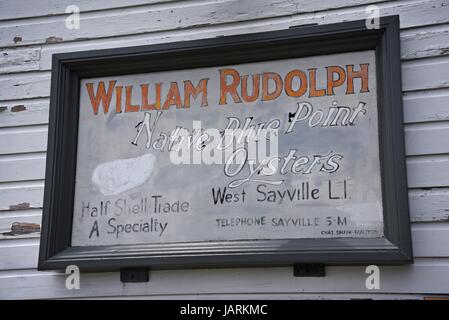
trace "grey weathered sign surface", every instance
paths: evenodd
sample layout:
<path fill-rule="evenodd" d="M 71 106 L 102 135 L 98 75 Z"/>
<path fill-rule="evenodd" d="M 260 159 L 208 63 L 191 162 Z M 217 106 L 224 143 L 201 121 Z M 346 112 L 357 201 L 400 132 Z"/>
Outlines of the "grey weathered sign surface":
<path fill-rule="evenodd" d="M 379 150 L 375 51 L 366 51 L 236 65 L 81 80 L 79 122 L 72 246 L 146 243 L 164 243 L 256 239 L 352 238 L 383 238 L 383 217 Z"/>

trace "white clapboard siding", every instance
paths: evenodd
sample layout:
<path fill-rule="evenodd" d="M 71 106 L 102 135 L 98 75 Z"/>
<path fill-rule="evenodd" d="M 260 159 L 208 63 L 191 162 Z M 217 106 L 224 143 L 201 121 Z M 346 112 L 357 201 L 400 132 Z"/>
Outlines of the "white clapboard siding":
<path fill-rule="evenodd" d="M 445 221 L 449 222 L 449 188 L 435 188 L 430 190 L 414 189 L 409 190 L 410 219 L 415 222 L 438 221 Z"/>
<path fill-rule="evenodd" d="M 38 153 L 34 154 L 14 155 L 5 155 L 0 157 L 0 182 L 18 181 L 25 180 L 39 180 L 45 178 L 45 161 L 46 157 L 45 153 Z"/>
<path fill-rule="evenodd" d="M 13 50 L 3 49 L 10 54 L 3 57 L 5 67 L 0 69 L 0 73 L 36 70 L 46 70 L 50 69 L 51 61 L 51 55 L 55 53 L 62 52 L 133 46 L 166 42 L 181 41 L 219 36 L 224 34 L 228 35 L 285 29 L 295 24 L 288 20 L 277 24 L 262 22 L 256 20 L 253 22 L 247 22 L 236 24 L 221 24 L 213 27 L 207 26 L 195 28 L 194 30 L 175 30 L 163 33 L 147 34 L 138 35 L 128 34 L 118 37 L 90 40 L 82 38 L 81 41 L 74 42 L 48 43 L 42 44 L 42 53 L 40 57 L 40 65 L 26 58 L 20 66 L 15 63 L 18 59 L 15 57 L 22 56 L 33 55 L 37 49 L 34 47 L 17 48 Z M 411 57 L 419 57 L 434 56 L 440 54 L 445 54 L 442 47 L 440 53 L 432 49 L 439 47 L 444 39 L 441 36 L 448 27 L 444 25 L 435 27 L 425 27 L 411 30 L 405 35 L 408 45 L 404 45 L 402 49 L 404 58 Z M 321 2 L 299 1 L 300 9 L 300 14 L 316 8 Z M 419 41 L 415 41 L 415 34 L 428 34 L 429 49 L 428 52 L 418 45 Z M 361 1 L 351 0 L 341 4 L 343 7 L 354 3 L 360 4 L 365 3 L 367 4 L 375 1 Z M 305 9 L 304 5 L 312 7 Z M 290 2 L 285 5 L 292 5 Z M 439 30 L 443 27 L 443 31 Z M 20 67 L 24 68 L 19 70 Z"/>
<path fill-rule="evenodd" d="M 412 59 L 435 56 L 442 55 L 449 55 L 449 25 L 445 24 L 444 25 L 440 25 L 421 28 L 417 28 L 401 31 L 401 55 L 402 59 Z"/>
<path fill-rule="evenodd" d="M 47 45 L 43 45 L 40 61 L 40 70 L 46 70 L 50 69 L 51 63 L 51 56 L 53 53 L 118 47 L 131 46 L 177 41 L 182 41 L 217 36 L 225 34 L 239 34 L 284 29 L 298 23 L 290 20 L 278 23 L 254 22 L 253 25 L 244 24 L 230 25 L 227 24 L 216 27 L 208 27 L 198 28 L 194 30 L 176 30 L 164 33 L 147 34 L 137 36 L 125 34 L 124 36 L 104 39 L 86 40 L 84 37 L 81 41 L 74 43 L 69 42 Z M 431 30 L 426 30 L 433 27 L 427 27 L 403 31 L 403 37 L 402 54 L 404 59 L 419 57 L 433 56 L 441 54 L 447 54 L 446 38 L 447 34 L 447 26 L 436 26 Z M 14 65 L 15 56 L 34 55 L 35 48 L 15 49 L 16 54 L 4 57 L 6 65 L 3 72 L 7 72 L 11 69 L 16 70 L 22 66 Z M 22 65 L 25 71 L 36 70 L 36 63 L 26 60 Z M 427 35 L 426 40 L 429 46 L 422 46 L 420 39 L 423 37 L 423 34 Z M 384 12 L 385 16 L 389 12 Z M 2 70 L 0 67 L 0 74 Z"/>
<path fill-rule="evenodd" d="M 43 193 L 44 181 L 43 180 L 39 181 L 12 182 L 8 183 L 0 183 L 0 211 L 11 210 L 19 210 L 33 208 L 42 208 L 43 198 Z"/>
<path fill-rule="evenodd" d="M 273 23 L 289 20 L 298 25 L 314 23 L 329 23 L 367 18 L 366 5 L 359 5 L 348 10 L 340 5 L 346 6 L 346 1 L 333 1 L 332 10 L 320 11 L 320 6 L 324 9 L 330 9 L 326 2 L 302 2 L 299 6 L 286 0 L 273 2 L 269 0 L 258 1 L 256 11 L 254 7 L 254 1 L 229 0 L 220 2 L 212 1 L 177 2 L 173 7 L 163 7 L 159 10 L 151 10 L 151 6 L 147 7 L 138 7 L 100 12 L 87 13 L 80 16 L 80 29 L 69 29 L 65 27 L 65 16 L 50 17 L 44 20 L 40 19 L 34 19 L 27 23 L 17 25 L 16 21 L 8 21 L 0 24 L 0 47 L 17 46 L 89 39 L 132 34 L 139 34 L 214 25 L 228 23 L 233 23 L 273 17 Z M 427 0 L 421 1 L 405 0 L 398 2 L 379 2 L 378 6 L 382 15 L 401 14 L 401 28 L 408 28 L 423 25 L 439 24 L 449 21 L 449 14 L 447 10 L 448 0 Z"/>
<path fill-rule="evenodd" d="M 81 38 L 96 38 L 114 35 L 137 33 L 152 32 L 169 29 L 185 28 L 205 24 L 205 20 L 209 24 L 225 23 L 295 14 L 298 10 L 297 6 L 293 3 L 286 1 L 275 2 L 267 0 L 261 0 L 258 4 L 258 10 L 244 10 L 251 9 L 255 6 L 252 1 L 223 0 L 219 2 L 213 1 L 189 1 L 185 3 L 178 1 L 168 5 L 129 7 L 129 8 L 98 12 L 91 12 L 80 15 L 82 28 L 78 29 L 65 29 L 66 16 L 59 16 L 46 19 L 35 19 L 30 23 L 14 27 L 13 21 L 4 23 L 0 27 L 0 46 L 47 43 L 57 41 L 71 41 Z M 249 13 L 241 13 L 247 11 Z"/>
<path fill-rule="evenodd" d="M 0 128 L 7 127 L 23 126 L 41 124 L 47 124 L 49 116 L 49 101 L 47 97 L 42 99 L 24 100 L 9 101 L 3 104 L 0 103 Z"/>
<path fill-rule="evenodd" d="M 182 5 L 187 6 L 181 2 L 188 2 L 184 0 L 127 0 L 126 2 L 122 0 L 98 0 L 94 1 L 88 0 L 47 0 L 46 2 L 48 7 L 44 8 L 36 4 L 32 4 L 25 0 L 16 0 L 10 5 L 7 0 L 0 0 L 0 10 L 4 9 L 0 14 L 0 20 L 11 20 L 20 18 L 43 17 L 57 15 L 64 15 L 68 6 L 73 5 L 77 5 L 81 13 L 100 10 L 104 11 L 113 9 L 134 7 L 139 6 L 146 6 L 147 9 L 156 11 L 168 8 L 173 8 Z M 294 0 L 286 1 L 282 0 L 272 1 L 273 6 L 289 7 L 294 6 L 297 12 L 308 12 L 328 9 L 326 3 L 301 0 Z M 366 5 L 381 2 L 386 0 L 334 0 L 333 7 L 351 7 L 357 5 Z M 254 0 L 223 0 L 219 2 L 232 2 L 228 5 L 239 6 L 243 8 L 247 8 L 252 5 Z M 218 1 L 214 0 L 198 0 L 194 1 L 190 0 L 188 5 L 192 6 L 197 3 L 204 4 Z M 266 5 L 267 1 L 257 0 L 262 10 Z"/>
<path fill-rule="evenodd" d="M 411 188 L 440 187 L 444 187 L 449 186 L 449 155 L 439 155 L 437 156 L 420 156 L 409 158 L 407 160 L 407 170 L 408 186 Z"/>
<path fill-rule="evenodd" d="M 50 90 L 50 72 L 32 72 L 28 73 L 24 73 L 0 76 L 0 88 L 2 88 L 1 99 L 1 105 L 3 105 L 5 100 L 14 100 L 35 98 L 48 97 Z"/>
<path fill-rule="evenodd" d="M 0 270 L 27 269 L 37 268 L 37 260 L 39 248 L 39 239 L 13 239 L 11 240 L 0 240 Z"/>
<path fill-rule="evenodd" d="M 263 268 L 241 268 L 198 270 L 162 270 L 150 272 L 150 281 L 146 283 L 121 283 L 119 273 L 115 272 L 91 274 L 93 273 L 81 274 L 80 283 L 80 290 L 67 290 L 65 286 L 66 275 L 61 272 L 13 271 L 0 272 L 0 291 L 0 298 L 42 298 L 145 295 L 149 298 L 154 295 L 165 295 L 169 299 L 172 293 L 176 295 L 197 294 L 253 294 L 253 292 L 270 294 L 287 293 L 371 293 L 365 286 L 366 277 L 365 266 L 327 266 L 325 278 L 315 278 L 293 277 L 292 267 Z M 417 259 L 414 266 L 381 266 L 380 289 L 375 293 L 425 293 L 446 294 L 449 283 L 447 272 L 449 265 L 449 259 Z M 438 281 L 429 281 L 429 279 L 438 279 Z"/>
<path fill-rule="evenodd" d="M 426 89 L 445 88 L 449 87 L 449 61 L 448 57 L 437 57 L 439 58 L 413 60 L 402 64 L 402 86 L 404 91 L 410 91 Z"/>
<path fill-rule="evenodd" d="M 24 0 L 16 0 L 12 1 L 8 0 L 0 0 L 0 20 L 9 20 L 23 18 L 38 17 L 42 17 L 65 14 L 67 6 L 75 5 L 78 7 L 81 13 L 92 11 L 126 7 L 142 5 L 146 5 L 152 3 L 159 3 L 168 2 L 174 0 L 129 0 L 125 1 L 121 0 L 52 0 L 47 0 L 44 7 L 41 2 L 39 2 Z"/>
<path fill-rule="evenodd" d="M 40 48 L 36 47 L 33 47 L 26 50 L 0 49 L 0 73 L 7 73 L 28 71 L 39 70 L 40 58 Z"/>
<path fill-rule="evenodd" d="M 449 120 L 449 88 L 443 88 L 445 89 L 430 90 L 410 92 L 403 95 L 404 119 L 404 123 L 411 123 L 435 121 L 440 121 Z"/>
<path fill-rule="evenodd" d="M 36 126 L 20 127 L 8 128 L 0 129 L 0 154 L 9 154 L 29 152 L 41 152 L 46 150 L 47 138 L 47 125 L 34 125 Z"/>
<path fill-rule="evenodd" d="M 13 225 L 17 223 L 24 224 L 34 224 L 40 226 L 41 223 L 42 213 L 40 209 L 31 209 L 27 210 L 23 210 L 4 212 L 0 212 L 0 240 L 5 239 L 30 238 L 38 238 L 40 235 L 40 231 L 33 229 L 26 232 L 16 233 L 18 232 L 13 232 Z"/>
<path fill-rule="evenodd" d="M 165 35 L 156 34 L 151 36 L 147 39 L 141 36 L 137 37 L 127 36 L 120 38 L 108 38 L 103 40 L 70 42 L 42 46 L 42 53 L 37 47 L 28 47 L 13 49 L 6 49 L 0 50 L 0 55 L 2 59 L 0 63 L 0 74 L 16 72 L 31 71 L 41 70 L 42 71 L 50 70 L 51 66 L 51 56 L 56 53 L 120 47 L 129 46 L 137 46 L 145 44 L 151 44 L 175 41 L 181 41 L 218 36 L 225 32 L 229 34 L 234 34 L 266 31 L 266 27 L 262 25 L 249 28 L 233 28 L 227 31 L 228 26 L 226 25 L 213 31 L 207 29 L 203 32 L 191 31 L 186 34 L 185 32 L 178 35 L 172 34 L 168 37 Z M 401 43 L 402 59 L 407 60 L 411 59 L 436 56 L 449 54 L 448 44 L 449 38 L 449 25 L 445 24 L 434 27 L 426 27 L 402 31 L 401 36 Z M 422 46 L 421 41 L 422 35 L 426 35 L 427 46 Z M 277 25 L 276 27 L 269 30 L 278 30 Z"/>
<path fill-rule="evenodd" d="M 405 135 L 406 155 L 412 155 L 441 154 L 449 153 L 449 120 L 444 122 L 412 124 L 405 126 Z"/>
<path fill-rule="evenodd" d="M 447 240 L 449 236 L 449 222 L 440 222 L 438 223 L 416 223 L 412 224 L 412 239 L 413 253 L 415 257 L 449 257 L 449 246 L 445 244 L 447 244 Z"/>

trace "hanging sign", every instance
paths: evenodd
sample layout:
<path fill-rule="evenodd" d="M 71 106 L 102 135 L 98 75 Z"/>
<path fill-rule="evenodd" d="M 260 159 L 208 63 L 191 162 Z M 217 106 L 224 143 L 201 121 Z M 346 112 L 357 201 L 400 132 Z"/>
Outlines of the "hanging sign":
<path fill-rule="evenodd" d="M 65 54 L 54 56 L 52 97 L 43 235 L 40 265 L 42 269 L 60 267 L 76 261 L 84 268 L 111 268 L 137 266 L 169 267 L 300 263 L 358 263 L 371 261 L 401 263 L 410 261 L 408 214 L 405 174 L 397 28 L 396 18 L 385 18 L 379 30 L 365 30 L 359 22 L 165 45 Z M 317 37 L 327 29 L 327 36 Z"/>

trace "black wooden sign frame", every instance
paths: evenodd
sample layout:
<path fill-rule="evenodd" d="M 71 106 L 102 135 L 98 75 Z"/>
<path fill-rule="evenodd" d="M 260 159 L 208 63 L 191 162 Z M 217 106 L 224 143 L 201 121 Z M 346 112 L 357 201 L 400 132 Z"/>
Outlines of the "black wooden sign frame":
<path fill-rule="evenodd" d="M 367 30 L 365 20 L 318 26 L 305 26 L 279 31 L 155 45 L 59 54 L 53 55 L 49 128 L 44 205 L 38 270 L 61 269 L 73 264 L 83 269 L 109 270 L 132 267 L 169 268 L 229 266 L 290 265 L 300 263 L 343 264 L 403 264 L 412 262 L 403 128 L 399 32 L 399 16 L 380 18 L 380 29 Z M 385 239 L 323 239 L 259 240 L 173 244 L 145 244 L 72 247 L 71 243 L 77 146 L 80 79 L 87 78 L 237 64 L 327 54 L 359 51 L 373 49 L 376 53 L 380 155 Z"/>

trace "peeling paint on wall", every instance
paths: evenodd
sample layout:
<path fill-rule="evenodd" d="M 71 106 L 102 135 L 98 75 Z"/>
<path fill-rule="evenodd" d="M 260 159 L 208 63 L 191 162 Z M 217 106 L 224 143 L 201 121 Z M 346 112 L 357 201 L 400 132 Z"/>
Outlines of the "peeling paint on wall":
<path fill-rule="evenodd" d="M 48 44 L 56 43 L 64 41 L 62 40 L 64 39 L 60 37 L 50 36 L 52 37 L 48 37 L 45 42 Z"/>
<path fill-rule="evenodd" d="M 11 230 L 8 232 L 4 232 L 3 235 L 11 236 L 27 234 L 36 232 L 40 232 L 40 225 L 35 223 L 18 222 L 14 222 L 11 227 Z"/>
<path fill-rule="evenodd" d="M 11 108 L 11 112 L 19 112 L 27 110 L 25 109 L 27 108 L 23 105 L 16 105 Z"/>
<path fill-rule="evenodd" d="M 30 203 L 21 203 L 14 205 L 10 205 L 9 210 L 13 211 L 16 210 L 22 210 L 30 208 Z"/>

